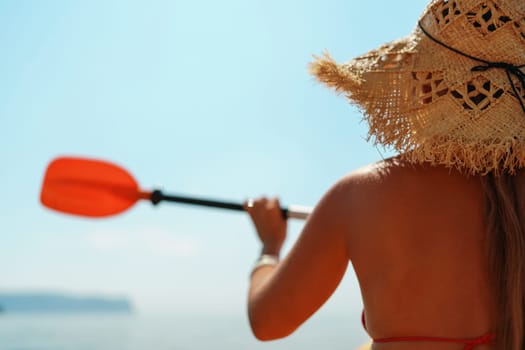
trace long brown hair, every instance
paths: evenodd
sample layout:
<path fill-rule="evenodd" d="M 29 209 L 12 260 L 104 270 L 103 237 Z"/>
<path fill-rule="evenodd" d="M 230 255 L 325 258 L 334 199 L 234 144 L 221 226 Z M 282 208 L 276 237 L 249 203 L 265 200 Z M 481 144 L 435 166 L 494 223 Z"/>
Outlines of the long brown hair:
<path fill-rule="evenodd" d="M 522 174 L 512 176 L 503 174 L 490 174 L 481 178 L 485 188 L 488 236 L 487 241 L 492 280 L 497 304 L 496 335 L 496 349 L 513 350 L 525 350 L 524 334 L 525 300 L 525 216 L 524 208 L 525 190 L 522 179 Z"/>

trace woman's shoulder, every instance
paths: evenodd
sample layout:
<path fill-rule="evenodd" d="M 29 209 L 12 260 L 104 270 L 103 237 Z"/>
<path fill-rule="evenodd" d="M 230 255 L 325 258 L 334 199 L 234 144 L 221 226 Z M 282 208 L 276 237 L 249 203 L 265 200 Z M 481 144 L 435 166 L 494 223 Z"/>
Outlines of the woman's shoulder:
<path fill-rule="evenodd" d="M 372 163 L 350 172 L 336 182 L 335 187 L 342 191 L 346 191 L 354 193 L 363 192 L 370 194 L 376 191 L 381 193 L 390 188 L 395 189 L 401 186 L 405 187 L 413 185 L 425 177 L 423 173 L 428 172 L 428 167 L 423 167 L 411 164 L 398 157 L 393 157 Z"/>
<path fill-rule="evenodd" d="M 469 202 L 473 199 L 478 199 L 481 192 L 481 184 L 478 177 L 470 176 L 465 176 L 454 170 L 439 166 L 411 164 L 400 157 L 394 157 L 370 164 L 349 173 L 340 179 L 333 187 L 332 191 L 338 194 L 334 198 L 339 204 L 344 205 L 346 213 L 353 213 L 359 217 L 365 217 L 371 212 L 383 212 L 395 213 L 400 210 L 405 211 L 409 208 L 415 211 L 421 211 L 434 206 L 435 203 L 450 203 L 451 198 L 459 202 L 465 201 Z"/>
<path fill-rule="evenodd" d="M 453 169 L 440 166 L 435 166 L 428 164 L 413 164 L 403 159 L 402 156 L 397 156 L 366 165 L 347 174 L 340 179 L 335 185 L 339 188 L 351 191 L 365 191 L 369 192 L 374 190 L 382 192 L 392 190 L 407 193 L 414 191 L 420 192 L 427 190 L 433 190 L 437 187 L 465 187 L 473 183 L 479 183 L 479 177 L 464 175 Z"/>
<path fill-rule="evenodd" d="M 390 158 L 361 168 L 346 175 L 335 184 L 334 188 L 339 190 L 333 206 L 342 206 L 338 213 L 342 215 L 335 220 L 340 220 L 339 224 L 347 230 L 348 249 L 354 257 L 360 255 L 356 251 L 365 251 L 379 242 L 387 242 L 393 247 L 401 234 L 410 237 L 418 236 L 422 232 L 430 230 L 430 226 L 443 226 L 443 223 L 455 223 L 462 218 L 477 218 L 483 202 L 482 188 L 479 178 L 464 176 L 457 172 L 446 168 L 427 165 L 414 165 L 397 158 Z"/>
<path fill-rule="evenodd" d="M 345 175 L 341 178 L 329 189 L 319 204 L 323 207 L 328 207 L 330 212 L 342 219 L 348 221 L 354 217 L 360 221 L 369 216 L 369 213 L 374 212 L 378 207 L 382 207 L 387 202 L 393 202 L 389 199 L 400 197 L 398 191 L 402 188 L 408 186 L 404 183 L 411 183 L 408 179 L 408 172 L 414 171 L 411 165 L 398 158 L 391 158 L 370 164 L 355 170 Z"/>

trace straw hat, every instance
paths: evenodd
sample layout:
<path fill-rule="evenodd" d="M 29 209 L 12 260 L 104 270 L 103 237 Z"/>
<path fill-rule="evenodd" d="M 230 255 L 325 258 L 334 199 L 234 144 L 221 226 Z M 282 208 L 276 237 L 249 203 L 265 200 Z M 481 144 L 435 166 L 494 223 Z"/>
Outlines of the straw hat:
<path fill-rule="evenodd" d="M 343 64 L 337 64 L 328 53 L 311 63 L 311 72 L 321 82 L 346 95 L 349 100 L 361 108 L 370 127 L 369 135 L 375 142 L 399 151 L 408 160 L 414 163 L 428 163 L 452 167 L 469 174 L 514 173 L 525 164 L 525 0 L 433 0 L 426 8 L 414 32 L 409 36 L 387 44 Z"/>

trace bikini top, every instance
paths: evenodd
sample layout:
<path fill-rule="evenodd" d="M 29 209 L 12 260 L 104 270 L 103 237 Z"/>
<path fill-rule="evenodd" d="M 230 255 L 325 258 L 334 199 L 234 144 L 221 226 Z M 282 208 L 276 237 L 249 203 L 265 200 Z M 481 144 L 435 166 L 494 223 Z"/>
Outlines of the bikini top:
<path fill-rule="evenodd" d="M 385 338 L 373 339 L 374 343 L 404 342 L 439 342 L 456 343 L 460 343 L 465 345 L 464 350 L 471 350 L 475 347 L 479 345 L 485 344 L 489 344 L 493 342 L 495 338 L 495 333 L 488 333 L 477 338 L 471 339 L 448 338 L 442 337 L 409 336 L 401 337 L 389 337 Z M 364 310 L 361 318 L 364 329 L 367 330 L 366 325 Z"/>

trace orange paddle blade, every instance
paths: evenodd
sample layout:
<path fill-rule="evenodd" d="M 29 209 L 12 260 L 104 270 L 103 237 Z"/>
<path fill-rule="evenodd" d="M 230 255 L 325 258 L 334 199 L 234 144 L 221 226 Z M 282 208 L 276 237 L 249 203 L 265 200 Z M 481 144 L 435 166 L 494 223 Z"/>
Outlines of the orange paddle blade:
<path fill-rule="evenodd" d="M 65 213 L 90 217 L 103 217 L 117 214 L 127 209 L 136 203 L 138 199 L 144 198 L 139 189 L 137 182 L 126 170 L 116 165 L 99 160 L 80 158 L 61 157 L 54 160 L 49 164 L 44 177 L 40 199 L 43 205 L 49 208 Z"/>

